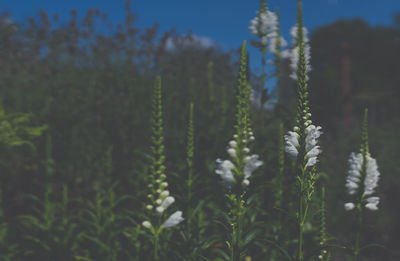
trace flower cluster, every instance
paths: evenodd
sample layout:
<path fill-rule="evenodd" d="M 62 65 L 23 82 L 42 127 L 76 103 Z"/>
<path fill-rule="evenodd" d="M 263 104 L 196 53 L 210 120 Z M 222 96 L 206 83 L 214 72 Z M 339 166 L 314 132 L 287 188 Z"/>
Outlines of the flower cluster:
<path fill-rule="evenodd" d="M 368 152 L 366 156 L 365 172 L 363 175 L 363 168 L 364 158 L 361 152 L 357 154 L 353 152 L 350 154 L 349 161 L 349 165 L 348 176 L 346 180 L 346 187 L 349 194 L 352 195 L 356 194 L 357 190 L 362 183 L 363 182 L 364 187 L 363 196 L 369 196 L 366 198 L 365 207 L 371 210 L 376 210 L 378 209 L 377 205 L 379 204 L 379 197 L 371 196 L 375 191 L 380 175 L 377 164 L 375 159 L 370 156 Z M 355 203 L 349 202 L 344 204 L 345 210 L 351 210 L 355 208 Z"/>
<path fill-rule="evenodd" d="M 306 167 L 310 167 L 315 165 L 318 161 L 318 156 L 322 151 L 317 143 L 318 143 L 318 139 L 323 132 L 320 130 L 323 129 L 319 126 L 316 126 L 312 124 L 311 120 L 307 120 L 306 123 L 307 125 L 305 129 L 305 135 L 306 133 L 305 142 L 305 156 L 307 160 Z M 296 160 L 299 152 L 299 148 L 300 128 L 296 126 L 293 131 L 289 131 L 287 135 L 285 135 L 285 150 L 292 158 L 292 159 Z M 312 116 L 309 112 L 307 116 Z"/>
<path fill-rule="evenodd" d="M 282 57 L 290 59 L 290 64 L 291 72 L 290 77 L 295 80 L 297 80 L 297 69 L 299 58 L 299 46 L 297 42 L 297 25 L 296 25 L 291 29 L 290 33 L 293 38 L 293 39 L 292 43 L 294 47 L 291 49 L 284 50 L 282 53 Z M 311 58 L 311 49 L 309 44 L 309 40 L 307 36 L 308 31 L 304 26 L 303 29 L 304 52 L 306 64 L 306 71 L 307 73 L 311 71 L 311 66 L 310 62 Z M 307 78 L 308 80 L 308 75 Z"/>
<path fill-rule="evenodd" d="M 175 202 L 175 199 L 166 188 L 168 187 L 168 183 L 166 182 L 166 178 L 164 160 L 165 162 L 163 139 L 164 141 L 163 132 L 162 105 L 161 78 L 157 77 L 155 84 L 152 103 L 153 107 L 152 115 L 153 117 L 152 121 L 153 125 L 152 127 L 153 133 L 152 138 L 153 146 L 151 147 L 152 155 L 152 164 L 150 167 L 151 173 L 150 178 L 150 182 L 148 185 L 150 192 L 147 196 L 150 201 L 150 204 L 146 205 L 146 209 L 151 212 L 151 216 L 162 216 L 167 209 Z M 181 211 L 177 211 L 168 218 L 160 227 L 171 227 L 177 225 L 183 220 Z M 154 231 L 153 224 L 147 220 L 142 222 L 143 226 Z M 155 225 L 157 230 L 160 229 L 159 224 Z"/>
<path fill-rule="evenodd" d="M 260 38 L 263 46 L 267 46 L 268 40 L 269 39 L 276 38 L 277 34 L 276 34 L 278 22 L 277 16 L 272 12 L 267 10 L 263 10 L 259 12 L 258 16 L 251 20 L 250 23 L 249 29 L 252 34 Z"/>
<path fill-rule="evenodd" d="M 167 208 L 175 202 L 175 197 L 171 196 L 169 191 L 165 189 L 168 185 L 168 182 L 163 182 L 162 177 L 165 177 L 165 173 L 164 175 L 160 175 L 160 179 L 157 179 L 156 182 L 158 184 L 158 188 L 156 191 L 156 196 L 149 194 L 148 197 L 152 202 L 154 204 L 147 204 L 146 209 L 150 211 L 155 210 L 156 214 L 161 216 Z M 182 211 L 176 211 L 163 223 L 162 227 L 172 227 L 178 224 L 184 220 L 182 216 Z M 142 225 L 147 228 L 151 228 L 152 224 L 148 221 L 143 221 Z M 152 185 L 149 186 L 152 187 Z"/>
<path fill-rule="evenodd" d="M 235 140 L 231 140 L 227 148 L 227 152 L 233 160 L 235 162 L 237 162 L 237 158 L 241 154 L 245 163 L 243 170 L 242 185 L 247 187 L 250 183 L 249 179 L 254 171 L 264 163 L 259 160 L 259 156 L 255 154 L 250 155 L 250 149 L 246 146 L 242 149 L 238 146 L 238 142 Z M 233 184 L 235 184 L 238 179 L 235 175 L 234 168 L 235 170 L 235 164 L 230 160 L 216 159 L 217 166 L 214 172 L 218 175 L 220 175 L 222 185 L 227 188 L 231 188 Z M 240 141 L 244 144 L 248 144 L 249 141 L 254 141 L 255 139 L 253 133 L 249 130 L 249 139 Z M 234 138 L 237 139 L 237 135 L 234 135 Z"/>

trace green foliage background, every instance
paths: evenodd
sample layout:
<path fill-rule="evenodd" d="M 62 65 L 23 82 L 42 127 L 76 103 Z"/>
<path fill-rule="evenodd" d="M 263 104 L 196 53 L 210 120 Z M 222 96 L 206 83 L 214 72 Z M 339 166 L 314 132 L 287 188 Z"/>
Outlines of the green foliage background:
<path fill-rule="evenodd" d="M 71 19 L 66 25 L 43 12 L 21 24 L 7 23 L 5 13 L 0 21 L 0 95 L 3 105 L 0 110 L 0 182 L 2 194 L 0 217 L 0 260 L 150 260 L 151 242 L 141 227 L 150 162 L 151 96 L 155 76 L 162 75 L 166 164 L 170 189 L 176 196 L 178 209 L 185 209 L 186 151 L 187 126 L 190 103 L 194 103 L 194 130 L 193 189 L 196 218 L 192 219 L 193 241 L 183 240 L 186 224 L 167 233 L 163 239 L 164 260 L 223 260 L 225 232 L 222 222 L 227 214 L 223 191 L 213 170 L 216 158 L 225 156 L 225 146 L 233 133 L 236 99 L 236 76 L 238 69 L 238 50 L 226 51 L 217 46 L 206 48 L 199 46 L 191 35 L 181 36 L 173 30 L 161 35 L 156 26 L 149 28 L 136 28 L 135 17 L 127 4 L 124 24 L 115 26 L 107 33 L 99 33 L 95 25 L 107 24 L 106 16 L 98 10 L 89 10 L 85 18 L 79 22 L 75 11 L 71 11 Z M 366 249 L 364 260 L 399 260 L 400 213 L 396 200 L 399 196 L 400 170 L 397 160 L 400 154 L 399 119 L 399 76 L 397 63 L 400 59 L 399 26 L 371 27 L 361 20 L 341 21 L 319 28 L 312 33 L 311 42 L 313 71 L 310 76 L 311 107 L 314 121 L 323 127 L 320 186 L 326 186 L 327 234 L 336 245 L 347 246 L 353 241 L 352 214 L 344 211 L 343 204 L 346 200 L 345 183 L 348 155 L 360 146 L 360 125 L 363 109 L 368 106 L 370 113 L 370 151 L 376 156 L 382 177 L 377 191 L 382 200 L 378 212 L 368 214 L 362 240 L 366 243 L 378 243 L 386 247 Z M 252 112 L 256 141 L 254 150 L 265 163 L 252 179 L 248 201 L 253 206 L 249 212 L 247 237 L 248 255 L 259 261 L 265 255 L 283 257 L 284 253 L 277 254 L 273 244 L 278 243 L 290 250 L 295 244 L 290 241 L 293 225 L 287 214 L 276 207 L 276 190 L 279 179 L 279 132 L 281 120 L 286 131 L 292 125 L 295 105 L 295 84 L 288 77 L 288 62 L 283 60 L 281 88 L 282 102 L 275 110 L 266 110 L 253 105 Z M 349 46 L 346 52 L 351 61 L 351 97 L 342 96 L 342 73 L 343 41 Z M 283 195 L 287 201 L 282 203 L 290 210 L 292 182 L 289 171 L 285 171 Z M 315 248 L 312 243 L 319 230 L 315 224 L 306 234 L 306 254 L 311 255 Z M 343 123 L 343 106 L 347 101 L 352 104 L 350 129 L 345 130 Z M 277 220 L 283 220 L 286 229 L 281 239 L 276 237 Z M 333 257 L 342 260 L 348 250 L 341 247 L 333 249 Z M 260 90 L 260 78 L 250 72 L 253 89 Z"/>

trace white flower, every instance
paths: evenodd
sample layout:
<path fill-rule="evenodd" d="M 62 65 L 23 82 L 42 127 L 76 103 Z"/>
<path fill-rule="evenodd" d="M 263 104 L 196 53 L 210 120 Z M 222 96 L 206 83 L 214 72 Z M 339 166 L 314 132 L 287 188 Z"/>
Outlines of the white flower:
<path fill-rule="evenodd" d="M 167 228 L 172 227 L 177 225 L 185 219 L 182 216 L 182 211 L 177 211 L 172 214 L 172 215 L 168 217 L 168 219 L 164 222 L 163 227 Z"/>
<path fill-rule="evenodd" d="M 317 157 L 310 157 L 307 162 L 306 165 L 306 167 L 310 167 L 315 165 L 318 161 Z"/>
<path fill-rule="evenodd" d="M 310 124 L 306 129 L 306 135 L 307 133 L 306 140 L 306 151 L 307 153 L 314 149 L 317 143 L 317 140 L 323 132 L 320 130 L 323 129 L 319 126 L 315 127 L 317 126 Z M 317 155 L 321 152 L 318 148 L 318 153 Z M 314 153 L 317 152 L 317 151 L 314 151 Z"/>
<path fill-rule="evenodd" d="M 159 214 L 162 214 L 163 213 L 165 209 L 161 206 L 159 206 L 156 208 L 156 212 Z"/>
<path fill-rule="evenodd" d="M 246 153 L 249 153 L 250 151 L 250 149 L 246 147 L 247 148 L 245 148 L 242 150 Z"/>
<path fill-rule="evenodd" d="M 168 190 L 164 190 L 166 191 L 162 191 L 160 194 L 160 197 L 163 198 L 165 198 L 169 196 L 170 192 Z"/>
<path fill-rule="evenodd" d="M 306 167 L 310 167 L 315 165 L 318 161 L 318 156 L 322 151 L 317 144 L 318 143 L 317 139 L 319 138 L 322 133 L 320 126 L 316 127 L 316 126 L 309 123 L 306 128 L 305 131 L 306 136 L 305 141 L 306 157 L 307 161 L 306 163 Z M 297 158 L 299 146 L 299 134 L 297 133 L 300 129 L 296 126 L 293 131 L 288 131 L 288 133 L 285 137 L 285 150 L 293 159 Z M 311 115 L 307 115 L 308 117 Z"/>
<path fill-rule="evenodd" d="M 148 229 L 149 229 L 153 226 L 152 225 L 149 221 L 143 221 L 142 224 L 142 226 Z"/>
<path fill-rule="evenodd" d="M 367 155 L 366 178 L 365 176 L 364 185 L 365 188 L 364 193 L 366 195 L 370 195 L 374 193 L 379 179 L 380 173 L 379 173 L 377 164 L 375 159 Z"/>
<path fill-rule="evenodd" d="M 250 183 L 251 182 L 247 179 L 245 179 L 242 181 L 242 185 L 245 187 L 247 187 Z"/>
<path fill-rule="evenodd" d="M 153 206 L 152 205 L 148 205 L 147 204 L 146 209 L 151 210 L 153 209 Z"/>
<path fill-rule="evenodd" d="M 297 25 L 295 25 L 291 30 L 290 34 L 292 35 L 293 39 L 292 43 L 295 47 L 282 53 L 282 57 L 286 58 L 290 58 L 290 64 L 291 72 L 290 77 L 295 80 L 297 79 L 297 68 L 299 57 L 299 49 L 298 45 L 296 41 L 297 35 Z M 304 52 L 306 64 L 306 73 L 310 72 L 312 68 L 311 67 L 310 63 L 311 57 L 311 49 L 309 44 L 309 40 L 307 36 L 307 30 L 304 26 L 303 28 Z M 307 78 L 308 80 L 308 75 Z"/>
<path fill-rule="evenodd" d="M 320 148 L 320 146 L 315 146 L 309 151 L 308 151 L 306 155 L 311 158 L 312 157 L 316 157 L 323 151 Z"/>
<path fill-rule="evenodd" d="M 163 188 L 165 188 L 169 185 L 168 184 L 167 182 L 163 182 L 159 185 Z"/>
<path fill-rule="evenodd" d="M 228 147 L 227 152 L 232 158 L 236 157 L 236 150 L 233 148 L 229 148 Z"/>
<path fill-rule="evenodd" d="M 347 189 L 349 194 L 351 195 L 355 194 L 357 189 L 359 186 L 360 178 L 361 174 L 360 173 L 363 161 L 363 157 L 361 153 L 356 154 L 354 152 L 350 154 L 349 161 L 348 159 L 349 165 L 348 176 L 346 180 L 346 185 L 345 185 Z"/>
<path fill-rule="evenodd" d="M 364 159 L 362 153 L 350 153 L 349 164 L 348 176 L 346 180 L 346 187 L 350 196 L 356 193 L 361 181 L 361 171 L 363 164 Z M 380 174 L 377 165 L 376 160 L 368 154 L 366 156 L 366 167 L 364 181 L 364 188 L 363 195 L 370 195 L 374 193 L 379 179 Z M 368 209 L 373 211 L 378 210 L 379 197 L 374 196 L 366 198 L 367 204 L 364 206 Z"/>
<path fill-rule="evenodd" d="M 297 24 L 291 28 L 290 33 L 290 34 L 293 38 L 293 44 L 296 44 L 297 32 Z M 304 43 L 308 43 L 309 41 L 308 37 L 307 36 L 308 32 L 307 28 L 303 27 L 303 39 Z"/>
<path fill-rule="evenodd" d="M 175 202 L 175 198 L 171 196 L 169 196 L 165 198 L 161 204 L 161 207 L 165 209 L 164 210 L 168 208 L 169 206 Z"/>
<path fill-rule="evenodd" d="M 278 39 L 277 38 L 277 32 L 273 32 L 275 33 L 271 33 L 268 35 L 270 39 L 269 48 L 270 52 L 274 54 L 278 51 L 277 48 L 277 43 L 276 43 Z M 281 36 L 280 39 L 280 47 L 286 47 L 287 45 L 287 43 L 285 39 Z"/>
<path fill-rule="evenodd" d="M 231 140 L 229 143 L 229 146 L 233 148 L 235 148 L 237 146 L 237 142 L 235 140 Z"/>
<path fill-rule="evenodd" d="M 359 186 L 361 175 L 360 171 L 362 167 L 363 161 L 363 157 L 361 153 L 356 154 L 351 152 L 350 156 L 349 161 L 350 168 L 349 166 L 348 176 L 346 180 L 346 185 L 345 185 L 348 190 L 348 194 L 355 194 Z M 367 162 L 366 169 L 366 174 L 364 180 L 364 195 L 370 195 L 374 193 L 379 179 L 380 174 L 378 170 L 377 164 L 375 159 L 368 155 L 366 157 Z"/>
<path fill-rule="evenodd" d="M 157 202 L 155 203 L 159 205 L 163 202 L 162 201 L 161 199 L 158 199 L 154 202 Z"/>
<path fill-rule="evenodd" d="M 377 206 L 379 203 L 380 198 L 378 197 L 371 197 L 367 198 L 367 204 L 365 205 L 366 209 L 367 207 L 368 209 L 373 211 L 378 210 L 378 207 Z"/>
<path fill-rule="evenodd" d="M 267 11 L 262 13 L 261 13 L 256 17 L 250 21 L 250 24 L 249 29 L 254 36 L 261 37 L 267 35 L 268 33 L 275 32 L 277 27 L 277 17 L 273 12 Z"/>
<path fill-rule="evenodd" d="M 296 158 L 298 154 L 298 152 L 297 148 L 299 145 L 299 140 L 298 142 L 299 135 L 295 132 L 289 131 L 287 136 L 286 134 L 285 137 L 285 150 L 292 158 Z"/>
<path fill-rule="evenodd" d="M 246 179 L 250 178 L 251 174 L 259 167 L 264 164 L 263 163 L 263 162 L 259 160 L 259 156 L 254 154 L 250 158 L 246 163 L 244 169 L 244 178 Z"/>
<path fill-rule="evenodd" d="M 233 163 L 231 161 L 227 160 L 225 160 L 217 159 L 216 164 L 217 162 L 217 166 L 215 172 L 216 174 L 221 176 L 223 186 L 228 187 L 230 187 L 234 182 L 234 177 L 232 171 L 234 167 Z"/>
<path fill-rule="evenodd" d="M 349 203 L 345 203 L 344 206 L 345 210 L 348 211 L 349 211 L 355 208 L 355 204 L 350 202 Z"/>

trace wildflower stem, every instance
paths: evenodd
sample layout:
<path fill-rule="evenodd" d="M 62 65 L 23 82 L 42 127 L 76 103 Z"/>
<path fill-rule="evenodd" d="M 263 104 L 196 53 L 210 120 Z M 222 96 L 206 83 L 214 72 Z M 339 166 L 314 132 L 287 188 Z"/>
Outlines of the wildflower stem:
<path fill-rule="evenodd" d="M 362 216 L 363 208 L 360 203 L 357 208 L 357 220 L 356 235 L 354 251 L 354 261 L 357 261 L 358 259 L 359 254 L 360 250 L 359 247 L 360 235 L 362 224 Z"/>
<path fill-rule="evenodd" d="M 188 207 L 187 211 L 188 215 L 187 222 L 189 237 L 191 236 L 191 229 L 192 213 L 192 209 L 191 205 L 192 201 L 192 195 L 193 173 L 193 167 L 194 145 L 194 135 L 193 116 L 194 104 L 192 103 L 190 104 L 189 115 L 188 131 L 187 138 L 187 160 L 186 158 L 188 170 L 187 191 L 187 199 L 188 203 L 187 207 Z"/>
<path fill-rule="evenodd" d="M 303 260 L 303 198 L 301 195 L 299 198 L 298 218 L 298 260 L 301 261 Z M 300 189 L 302 192 L 303 187 L 302 182 L 300 182 Z"/>
<path fill-rule="evenodd" d="M 154 260 L 157 261 L 159 260 L 158 250 L 159 246 L 159 235 L 158 230 L 154 235 Z"/>

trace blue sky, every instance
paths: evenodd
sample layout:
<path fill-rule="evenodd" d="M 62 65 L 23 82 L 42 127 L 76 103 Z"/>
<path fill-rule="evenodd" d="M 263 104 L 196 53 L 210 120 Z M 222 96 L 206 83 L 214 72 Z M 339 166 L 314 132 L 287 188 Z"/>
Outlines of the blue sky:
<path fill-rule="evenodd" d="M 138 16 L 137 26 L 149 26 L 158 21 L 162 32 L 174 27 L 181 33 L 185 33 L 191 30 L 195 35 L 208 38 L 227 49 L 239 46 L 243 40 L 252 38 L 248 30 L 249 21 L 254 17 L 259 6 L 259 0 L 146 0 L 132 0 L 132 9 Z M 303 7 L 306 27 L 312 30 L 316 27 L 344 18 L 363 18 L 373 25 L 392 25 L 392 14 L 400 11 L 400 0 L 303 0 Z M 78 15 L 83 16 L 90 7 L 95 7 L 107 12 L 110 20 L 116 23 L 123 21 L 124 5 L 125 0 L 11 0 L 1 0 L 0 5 L 0 12 L 9 12 L 15 21 L 21 21 L 25 18 L 33 15 L 40 9 L 46 10 L 50 14 L 58 13 L 65 22 L 69 17 L 69 10 L 75 7 L 78 11 Z M 288 32 L 295 22 L 296 0 L 267 0 L 269 9 L 280 8 L 282 23 L 282 30 L 286 39 L 290 38 Z M 252 57 L 252 68 L 257 67 L 257 55 L 256 50 L 250 50 Z"/>

